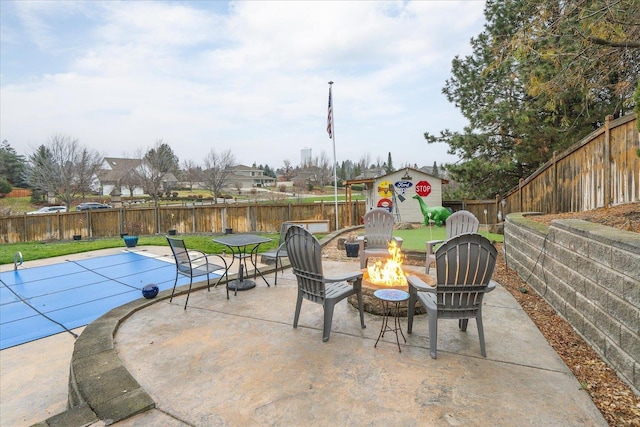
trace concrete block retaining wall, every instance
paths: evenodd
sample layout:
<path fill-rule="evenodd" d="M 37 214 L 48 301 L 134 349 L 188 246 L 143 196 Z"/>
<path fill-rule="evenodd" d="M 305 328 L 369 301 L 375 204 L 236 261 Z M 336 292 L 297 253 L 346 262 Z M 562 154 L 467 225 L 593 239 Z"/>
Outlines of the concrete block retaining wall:
<path fill-rule="evenodd" d="M 504 249 L 508 267 L 514 270 L 563 317 L 568 320 L 573 327 L 638 395 L 640 386 L 640 234 L 625 231 L 578 220 L 553 220 L 550 227 L 526 218 L 527 214 L 509 214 L 504 227 L 505 242 Z"/>

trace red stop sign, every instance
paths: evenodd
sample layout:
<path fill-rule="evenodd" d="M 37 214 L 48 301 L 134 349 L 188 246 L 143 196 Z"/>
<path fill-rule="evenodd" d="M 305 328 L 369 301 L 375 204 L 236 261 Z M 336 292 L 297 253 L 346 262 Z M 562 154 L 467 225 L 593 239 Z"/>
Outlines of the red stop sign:
<path fill-rule="evenodd" d="M 422 197 L 425 197 L 429 195 L 431 191 L 431 186 L 428 182 L 428 181 L 423 180 L 418 182 L 415 187 L 416 191 L 417 194 Z"/>

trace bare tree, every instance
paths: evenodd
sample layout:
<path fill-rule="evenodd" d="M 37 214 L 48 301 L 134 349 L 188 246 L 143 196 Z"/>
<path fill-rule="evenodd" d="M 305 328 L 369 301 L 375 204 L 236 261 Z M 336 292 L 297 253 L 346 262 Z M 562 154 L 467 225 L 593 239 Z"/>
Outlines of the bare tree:
<path fill-rule="evenodd" d="M 303 192 L 303 190 L 307 187 L 308 183 L 306 180 L 298 177 L 294 177 L 292 181 L 293 187 L 298 190 L 296 191 L 299 193 Z"/>
<path fill-rule="evenodd" d="M 318 175 L 317 180 L 320 184 L 322 186 L 330 185 L 333 181 L 333 170 L 331 162 L 326 152 L 322 151 L 320 155 L 316 160 L 316 165 L 318 169 Z"/>
<path fill-rule="evenodd" d="M 266 195 L 266 199 L 273 203 L 275 203 L 282 200 L 287 197 L 286 195 L 275 191 L 269 191 Z"/>
<path fill-rule="evenodd" d="M 217 204 L 217 199 L 220 195 L 222 189 L 227 183 L 229 175 L 232 173 L 231 167 L 235 165 L 235 159 L 230 150 L 223 151 L 222 153 L 217 153 L 214 148 L 211 150 L 205 158 L 204 163 L 205 168 L 203 172 L 203 182 L 205 186 L 215 198 Z"/>
<path fill-rule="evenodd" d="M 234 186 L 237 191 L 237 192 L 240 196 L 241 193 L 241 190 L 243 186 L 242 182 L 238 181 L 236 181 L 235 183 L 234 181 Z"/>
<path fill-rule="evenodd" d="M 156 141 L 155 145 L 147 151 L 139 168 L 138 172 L 146 192 L 151 196 L 156 204 L 163 191 L 163 184 L 166 174 L 175 170 L 177 162 L 177 158 L 174 154 L 169 145 L 165 143 L 161 139 Z"/>
<path fill-rule="evenodd" d="M 133 198 L 135 189 L 144 185 L 143 180 L 139 171 L 134 168 L 128 170 L 124 176 L 120 179 L 119 186 L 123 186 L 128 189 L 130 198 Z"/>
<path fill-rule="evenodd" d="M 375 167 L 378 169 L 382 168 L 385 163 L 380 155 L 379 154 L 376 158 L 376 163 Z"/>
<path fill-rule="evenodd" d="M 291 164 L 291 161 L 287 159 L 286 158 L 283 162 L 284 167 L 283 168 L 283 172 L 282 174 L 285 181 L 289 181 L 292 179 L 293 173 L 293 168 Z"/>
<path fill-rule="evenodd" d="M 88 149 L 89 148 L 80 147 L 77 156 L 77 162 L 75 168 L 75 184 L 83 199 L 86 194 L 91 192 L 94 186 L 93 183 L 101 166 L 102 156 L 96 151 Z"/>
<path fill-rule="evenodd" d="M 193 191 L 193 186 L 194 182 L 200 181 L 200 179 L 202 172 L 201 168 L 191 159 L 183 160 L 182 166 L 181 177 L 182 181 L 187 182 L 189 186 L 190 191 Z"/>
<path fill-rule="evenodd" d="M 27 180 L 31 186 L 40 190 L 54 193 L 55 197 L 67 206 L 68 211 L 73 202 L 91 190 L 91 183 L 100 165 L 101 156 L 98 152 L 81 146 L 78 140 L 64 135 L 57 135 L 52 137 L 47 145 L 39 147 L 37 151 L 30 156 L 27 171 Z"/>
<path fill-rule="evenodd" d="M 366 153 L 360 158 L 359 163 L 360 167 L 362 172 L 363 172 L 369 169 L 371 164 L 371 158 L 370 153 Z"/>

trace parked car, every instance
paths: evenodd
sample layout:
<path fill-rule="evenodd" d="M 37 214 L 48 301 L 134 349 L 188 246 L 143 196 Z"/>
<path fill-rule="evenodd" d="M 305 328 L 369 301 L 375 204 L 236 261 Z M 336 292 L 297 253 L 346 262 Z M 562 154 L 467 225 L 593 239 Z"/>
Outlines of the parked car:
<path fill-rule="evenodd" d="M 79 211 L 91 210 L 98 209 L 106 209 L 111 208 L 111 205 L 98 203 L 99 202 L 86 202 L 80 204 L 76 206 L 76 210 Z"/>
<path fill-rule="evenodd" d="M 61 213 L 67 212 L 66 206 L 50 206 L 46 207 L 43 207 L 35 211 L 33 211 L 27 212 L 27 215 L 41 214 L 52 213 L 63 212 Z"/>

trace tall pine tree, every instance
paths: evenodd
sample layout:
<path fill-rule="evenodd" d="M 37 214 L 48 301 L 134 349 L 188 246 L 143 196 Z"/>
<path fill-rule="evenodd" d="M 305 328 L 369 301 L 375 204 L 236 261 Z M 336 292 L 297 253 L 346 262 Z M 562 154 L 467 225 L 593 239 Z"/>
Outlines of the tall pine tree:
<path fill-rule="evenodd" d="M 460 183 L 457 197 L 486 198 L 505 193 L 518 184 L 518 180 L 531 174 L 557 151 L 563 150 L 594 130 L 608 114 L 620 114 L 626 106 L 633 105 L 632 94 L 640 73 L 637 47 L 631 42 L 638 39 L 639 26 L 633 24 L 626 11 L 640 12 L 640 2 L 600 0 L 596 1 L 576 0 L 559 3 L 551 0 L 489 0 L 485 8 L 486 25 L 483 32 L 471 40 L 472 54 L 463 58 L 455 57 L 452 63 L 452 75 L 446 82 L 443 92 L 468 120 L 469 124 L 461 133 L 444 130 L 438 137 L 425 132 L 427 142 L 446 142 L 450 152 L 462 160 L 447 167 L 450 178 Z M 597 34 L 607 38 L 598 40 Z"/>

